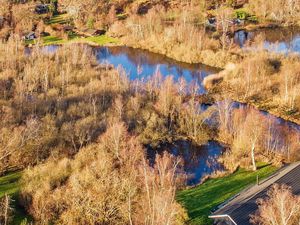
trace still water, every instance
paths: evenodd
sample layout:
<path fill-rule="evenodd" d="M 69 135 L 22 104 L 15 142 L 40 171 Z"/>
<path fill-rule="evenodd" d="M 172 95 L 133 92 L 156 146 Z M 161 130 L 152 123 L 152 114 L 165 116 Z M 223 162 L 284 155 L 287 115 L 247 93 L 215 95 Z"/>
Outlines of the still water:
<path fill-rule="evenodd" d="M 261 48 L 279 53 L 287 53 L 292 52 L 300 54 L 300 28 L 269 28 L 267 29 L 262 29 L 255 31 L 248 32 L 244 30 L 237 31 L 234 36 L 234 42 L 242 48 L 247 49 L 252 49 Z M 258 39 L 263 41 L 254 41 Z"/>
<path fill-rule="evenodd" d="M 110 64 L 117 68 L 119 65 L 124 69 L 131 80 L 140 79 L 145 80 L 150 77 L 154 74 L 159 73 L 164 77 L 172 75 L 175 81 L 182 77 L 190 84 L 195 81 L 198 85 L 200 94 L 205 93 L 205 89 L 202 85 L 202 80 L 207 76 L 219 72 L 218 69 L 200 64 L 191 64 L 179 62 L 171 59 L 159 54 L 152 53 L 148 51 L 126 47 L 101 47 L 93 49 L 99 62 L 100 63 L 105 63 Z"/>
<path fill-rule="evenodd" d="M 222 170 L 224 169 L 220 163 L 217 160 L 221 154 L 225 151 L 225 147 L 217 142 L 213 141 L 209 142 L 205 145 L 201 146 L 194 146 L 191 142 L 187 141 L 179 141 L 172 144 L 167 144 L 154 149 L 149 147 L 147 149 L 148 159 L 152 165 L 154 163 L 156 154 L 163 154 L 165 151 L 175 156 L 180 157 L 183 161 L 183 169 L 187 176 L 187 185 L 195 185 L 199 183 L 204 176 L 212 173 L 217 170 Z"/>

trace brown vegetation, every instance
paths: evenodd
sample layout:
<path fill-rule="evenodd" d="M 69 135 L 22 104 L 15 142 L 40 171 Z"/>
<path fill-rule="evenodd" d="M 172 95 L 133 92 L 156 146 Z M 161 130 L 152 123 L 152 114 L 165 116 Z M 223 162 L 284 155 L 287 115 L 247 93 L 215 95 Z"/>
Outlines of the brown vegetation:
<path fill-rule="evenodd" d="M 228 72 L 224 78 L 224 82 L 220 85 L 218 85 L 217 89 L 229 94 L 231 98 L 243 102 L 251 103 L 284 118 L 300 123 L 300 116 L 299 112 L 300 108 L 300 96 L 298 91 L 300 86 L 299 71 L 300 66 L 299 61 L 299 57 L 291 55 L 287 57 L 265 52 L 256 52 L 247 57 L 233 70 Z"/>
<path fill-rule="evenodd" d="M 10 223 L 13 211 L 12 207 L 11 206 L 11 197 L 8 195 L 6 195 L 1 198 L 0 199 L 0 224 L 7 225 Z"/>
<path fill-rule="evenodd" d="M 1 86 L 0 99 L 1 112 L 0 133 L 0 174 L 17 169 L 27 169 L 23 178 L 22 203 L 38 223 L 44 224 L 50 222 L 64 224 L 158 224 L 162 221 L 167 224 L 181 224 L 186 218 L 185 213 L 175 200 L 175 191 L 183 184 L 180 160 L 168 155 L 158 156 L 155 165 L 150 167 L 142 146 L 149 144 L 153 146 L 179 139 L 188 139 L 199 144 L 206 143 L 209 138 L 209 127 L 205 122 L 211 115 L 211 111 L 202 112 L 196 98 L 199 88 L 195 85 L 188 86 L 184 80 L 174 84 L 172 77 L 164 78 L 158 73 L 145 82 L 130 82 L 122 69 L 116 70 L 98 64 L 89 47 L 77 45 L 63 46 L 54 53 L 44 52 L 36 46 L 29 54 L 24 54 L 25 50 L 20 39 L 11 39 L 6 43 L 0 43 L 0 82 Z M 186 90 L 191 92 L 187 103 Z"/>
<path fill-rule="evenodd" d="M 276 225 L 294 225 L 299 224 L 300 220 L 300 198 L 292 193 L 291 188 L 285 185 L 281 185 L 275 184 L 268 192 L 268 197 L 265 199 L 259 199 L 258 202 L 259 208 L 256 214 L 252 216 L 251 222 L 254 224 L 265 225 L 273 224 Z"/>
<path fill-rule="evenodd" d="M 167 142 L 181 138 L 187 138 L 201 144 L 208 140 L 207 127 L 204 122 L 208 114 L 203 114 L 198 110 L 199 105 L 193 96 L 187 105 L 183 95 L 189 87 L 183 82 L 175 84 L 171 76 L 164 80 L 159 73 L 145 82 L 130 83 L 124 73 L 99 66 L 89 48 L 85 46 L 64 46 L 55 53 L 44 53 L 38 49 L 33 49 L 30 55 L 23 55 L 24 49 L 19 41 L 10 40 L 10 43 L 0 44 L 1 56 L 0 61 L 1 71 L 0 75 L 1 93 L 1 112 L 0 167 L 2 172 L 15 168 L 21 168 L 41 162 L 51 155 L 61 156 L 66 155 L 72 155 L 87 144 L 94 142 L 99 135 L 104 132 L 111 121 L 124 121 L 130 132 L 138 136 L 142 143 L 156 145 L 162 142 Z M 195 88 L 194 97 L 198 93 Z"/>
<path fill-rule="evenodd" d="M 269 20 L 282 23 L 289 23 L 293 24 L 297 23 L 298 20 L 299 22 L 300 14 L 300 4 L 299 0 L 287 0 L 289 1 L 283 0 L 265 1 L 263 0 L 251 0 L 247 6 L 245 7 L 249 9 L 249 11 L 263 20 Z"/>
<path fill-rule="evenodd" d="M 256 162 L 259 161 L 271 162 L 274 164 L 280 164 L 284 161 L 292 161 L 299 160 L 299 136 L 298 131 L 286 124 L 280 125 L 276 119 L 270 116 L 266 116 L 261 112 L 250 107 L 235 108 L 231 102 L 227 100 L 217 103 L 219 127 L 219 135 L 218 139 L 231 145 L 231 150 L 220 159 L 229 170 L 234 171 L 238 165 L 239 166 L 249 168 L 256 170 Z"/>
<path fill-rule="evenodd" d="M 36 25 L 37 25 L 41 18 L 34 14 L 34 8 L 35 4 L 31 1 L 18 1 L 0 0 L 0 17 L 3 21 L 0 24 L 0 39 L 7 39 L 11 36 L 15 34 L 22 36 L 27 33 L 32 31 Z"/>
<path fill-rule="evenodd" d="M 120 21 L 111 26 L 109 33 L 110 35 L 115 36 L 122 37 L 121 40 L 127 45 L 139 48 L 143 48 L 155 52 L 163 54 L 180 61 L 191 63 L 198 63 L 200 62 L 209 65 L 219 67 L 224 67 L 229 60 L 235 62 L 239 60 L 239 56 L 229 51 L 225 50 L 225 46 L 228 46 L 226 32 L 218 39 L 212 38 L 202 26 L 199 27 L 192 23 L 188 22 L 189 18 L 179 18 L 171 23 L 166 23 L 164 16 L 166 12 L 163 7 L 155 7 L 148 12 L 148 14 L 142 17 L 138 16 L 132 16 L 125 21 Z M 222 44 L 224 48 L 220 50 L 221 44 Z"/>
<path fill-rule="evenodd" d="M 129 135 L 123 123 L 112 124 L 96 143 L 81 149 L 74 159 L 66 159 L 51 161 L 26 171 L 23 177 L 23 184 L 22 195 L 23 203 L 34 217 L 36 221 L 42 224 L 52 223 L 69 224 L 182 224 L 186 217 L 185 213 L 181 207 L 175 200 L 175 192 L 180 182 L 180 162 L 169 155 L 158 156 L 154 168 L 150 167 L 145 157 L 142 147 L 139 143 L 138 139 Z"/>
<path fill-rule="evenodd" d="M 201 145 L 210 140 L 212 131 L 218 135 L 217 139 L 229 144 L 232 148 L 220 159 L 231 172 L 238 166 L 256 169 L 256 161 L 277 162 L 299 160 L 299 134 L 287 125 L 278 125 L 276 121 L 251 108 L 235 108 L 229 100 L 221 101 L 203 113 L 197 100 L 198 88 L 194 83 L 188 86 L 184 80 L 174 83 L 172 76 L 164 78 L 158 72 L 146 81 L 130 82 L 122 68 L 114 69 L 98 64 L 89 47 L 78 45 L 65 45 L 54 53 L 44 52 L 37 46 L 31 49 L 25 49 L 19 37 L 32 30 L 39 34 L 45 31 L 56 35 L 66 35 L 61 25 L 45 26 L 45 21 L 32 13 L 33 2 L 17 2 L 2 0 L 0 7 L 0 38 L 4 40 L 0 45 L 0 174 L 19 169 L 25 169 L 21 194 L 22 203 L 38 224 L 165 224 L 176 225 L 183 224 L 187 217 L 185 212 L 175 199 L 175 191 L 185 183 L 180 160 L 167 154 L 157 157 L 154 165 L 150 166 L 143 148 L 145 144 L 154 146 L 180 139 L 187 139 Z M 186 62 L 199 62 L 223 68 L 229 62 L 240 62 L 242 58 L 239 51 L 233 52 L 233 46 L 228 36 L 233 11 L 228 5 L 236 5 L 231 1 L 179 1 L 98 1 L 98 5 L 92 1 L 59 0 L 61 11 L 66 10 L 78 29 L 91 28 L 108 30 L 110 35 L 119 37 L 127 45 L 143 48 Z M 249 53 L 238 66 L 222 74 L 222 82 L 215 91 L 231 98 L 263 105 L 269 108 L 279 108 L 280 113 L 300 118 L 300 67 L 299 58 L 295 56 L 284 57 L 259 51 L 254 54 Z M 299 11 L 296 0 L 285 3 L 278 0 L 268 15 L 264 8 L 272 6 L 260 1 L 250 1 L 248 7 L 261 18 L 287 22 L 298 17 Z M 212 35 L 202 26 L 206 21 L 206 7 L 214 7 L 218 23 L 217 34 Z M 8 197 L 1 200 L 0 223 L 7 223 L 11 212 Z M 292 196 L 275 187 L 269 199 L 278 192 L 293 200 Z M 262 211 L 255 219 L 264 218 Z M 289 11 L 284 16 L 282 9 Z M 262 4 L 261 8 L 257 7 L 258 2 Z M 261 203 L 260 208 L 268 207 Z"/>

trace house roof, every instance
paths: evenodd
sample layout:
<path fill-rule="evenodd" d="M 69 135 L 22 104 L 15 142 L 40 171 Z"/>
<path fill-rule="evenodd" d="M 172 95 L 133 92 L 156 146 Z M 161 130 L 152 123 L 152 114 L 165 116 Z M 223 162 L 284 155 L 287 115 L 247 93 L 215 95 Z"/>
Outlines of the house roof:
<path fill-rule="evenodd" d="M 292 187 L 293 194 L 300 195 L 300 162 L 297 162 L 285 167 L 281 169 L 273 175 L 259 184 L 245 190 L 237 195 L 226 203 L 220 206 L 218 210 L 213 213 L 209 218 L 218 219 L 223 218 L 229 219 L 237 225 L 250 225 L 250 215 L 254 214 L 258 207 L 256 202 L 258 198 L 263 198 L 267 196 L 267 192 L 272 185 L 276 183 L 279 184 L 285 184 Z"/>

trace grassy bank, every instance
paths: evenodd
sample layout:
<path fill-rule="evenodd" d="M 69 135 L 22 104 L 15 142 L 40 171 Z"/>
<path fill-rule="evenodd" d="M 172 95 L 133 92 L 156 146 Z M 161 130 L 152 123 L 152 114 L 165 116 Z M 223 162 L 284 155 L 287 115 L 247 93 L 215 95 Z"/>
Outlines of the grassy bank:
<path fill-rule="evenodd" d="M 112 44 L 118 44 L 118 39 L 110 37 L 106 35 L 99 35 L 101 36 L 81 37 L 77 36 L 73 36 L 68 39 L 63 39 L 58 37 L 52 36 L 50 36 L 42 37 L 40 40 L 26 41 L 26 45 L 30 45 L 39 44 L 43 46 L 52 45 L 60 45 L 70 43 L 84 43 L 95 46 L 100 46 Z"/>
<path fill-rule="evenodd" d="M 298 110 L 294 111 L 285 110 L 285 109 L 283 106 L 277 105 L 269 101 L 246 101 L 242 99 L 238 98 L 234 98 L 231 100 L 238 102 L 250 105 L 254 107 L 259 110 L 267 112 L 272 115 L 287 121 L 300 125 L 300 113 Z"/>
<path fill-rule="evenodd" d="M 14 210 L 14 216 L 13 220 L 11 224 L 14 225 L 18 225 L 22 223 L 24 221 L 29 221 L 31 220 L 24 210 L 19 204 L 18 199 L 18 193 L 20 189 L 19 181 L 21 177 L 21 172 L 15 172 L 13 173 L 9 173 L 9 174 L 2 177 L 0 177 L 0 198 L 4 196 L 6 194 L 10 195 L 12 198 L 12 206 Z"/>
<path fill-rule="evenodd" d="M 6 194 L 12 195 L 18 192 L 19 188 L 19 186 L 18 182 L 21 176 L 21 172 L 14 172 L 16 173 L 11 173 L 5 176 L 1 177 L 0 178 L 0 198 L 4 196 Z"/>
<path fill-rule="evenodd" d="M 177 196 L 177 200 L 183 204 L 187 211 L 190 219 L 189 224 L 198 225 L 205 225 L 212 224 L 212 221 L 208 217 L 211 211 L 212 210 L 225 201 L 238 193 L 242 190 L 250 185 L 255 183 L 257 175 L 258 175 L 260 179 L 266 178 L 276 171 L 276 167 L 270 165 L 260 164 L 259 168 L 256 172 L 248 171 L 241 169 L 234 173 L 228 176 L 209 180 L 203 184 L 197 187 L 179 192 Z"/>

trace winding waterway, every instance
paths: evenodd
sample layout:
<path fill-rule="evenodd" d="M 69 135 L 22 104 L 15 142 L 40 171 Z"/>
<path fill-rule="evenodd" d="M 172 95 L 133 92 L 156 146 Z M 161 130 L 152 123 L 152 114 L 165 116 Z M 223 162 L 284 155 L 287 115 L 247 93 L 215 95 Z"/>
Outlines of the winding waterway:
<path fill-rule="evenodd" d="M 112 65 L 116 68 L 120 66 L 124 69 L 128 76 L 131 80 L 140 79 L 146 79 L 159 72 L 164 77 L 172 75 L 176 81 L 181 77 L 185 79 L 188 83 L 197 82 L 200 88 L 200 94 L 206 93 L 202 83 L 203 78 L 211 74 L 219 72 L 218 69 L 198 64 L 194 64 L 182 63 L 168 58 L 161 55 L 138 49 L 135 49 L 127 47 L 94 47 L 93 51 L 96 56 L 99 63 Z M 149 146 L 147 153 L 150 162 L 154 162 L 156 153 L 160 154 L 165 151 L 182 158 L 184 162 L 184 170 L 188 176 L 188 185 L 194 185 L 200 182 L 205 175 L 208 175 L 217 170 L 222 169 L 222 166 L 218 163 L 217 159 L 223 153 L 225 148 L 217 142 L 210 142 L 203 146 L 193 146 L 189 141 L 180 141 L 175 143 L 162 146 L 156 149 L 151 149 Z M 260 111 L 260 113 L 275 122 L 275 126 L 286 126 L 300 133 L 300 126 L 276 117 L 267 113 L 267 112 Z M 55 46 L 47 46 L 42 50 L 48 52 L 54 52 L 59 47 Z M 235 102 L 233 106 L 235 108 L 249 107 L 247 105 Z M 202 107 L 205 111 L 208 106 Z"/>

